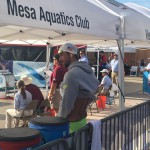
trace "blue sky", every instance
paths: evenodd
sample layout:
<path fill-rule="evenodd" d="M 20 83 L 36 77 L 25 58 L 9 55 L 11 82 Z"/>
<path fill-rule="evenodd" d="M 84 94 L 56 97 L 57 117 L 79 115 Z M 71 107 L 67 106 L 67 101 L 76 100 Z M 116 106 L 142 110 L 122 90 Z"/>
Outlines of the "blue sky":
<path fill-rule="evenodd" d="M 126 3 L 131 2 L 142 6 L 146 7 L 150 9 L 150 0 L 115 0 L 121 3 Z"/>

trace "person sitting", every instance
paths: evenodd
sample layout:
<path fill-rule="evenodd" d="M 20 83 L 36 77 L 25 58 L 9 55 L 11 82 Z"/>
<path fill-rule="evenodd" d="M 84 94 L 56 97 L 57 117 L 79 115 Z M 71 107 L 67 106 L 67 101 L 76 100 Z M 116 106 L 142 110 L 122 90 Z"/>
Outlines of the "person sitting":
<path fill-rule="evenodd" d="M 22 113 L 26 106 L 32 101 L 32 97 L 31 93 L 25 90 L 25 85 L 24 81 L 20 80 L 17 82 L 17 86 L 19 90 L 18 91 L 15 95 L 14 98 L 14 109 L 7 109 L 6 112 L 6 120 L 5 127 L 7 128 L 11 128 L 11 123 L 12 117 L 17 116 L 19 117 Z M 34 110 L 26 110 L 25 112 L 24 110 L 24 115 L 29 116 L 27 115 L 32 115 L 33 111 Z M 24 120 L 23 124 L 24 126 L 26 125 L 25 120 Z"/>
<path fill-rule="evenodd" d="M 106 69 L 102 69 L 104 70 L 100 71 L 102 74 L 103 78 L 99 86 L 98 85 L 98 90 L 97 91 L 98 95 L 106 95 L 112 84 L 112 82 L 109 76 L 108 77 L 109 71 Z"/>
<path fill-rule="evenodd" d="M 44 99 L 43 95 L 40 89 L 38 88 L 40 87 L 35 86 L 37 85 L 32 84 L 32 78 L 27 76 L 28 75 L 23 75 L 23 77 L 22 75 L 20 79 L 24 81 L 25 85 L 25 90 L 26 90 L 32 94 L 32 100 L 39 100 L 39 102 L 37 106 L 38 108 L 39 106 Z"/>

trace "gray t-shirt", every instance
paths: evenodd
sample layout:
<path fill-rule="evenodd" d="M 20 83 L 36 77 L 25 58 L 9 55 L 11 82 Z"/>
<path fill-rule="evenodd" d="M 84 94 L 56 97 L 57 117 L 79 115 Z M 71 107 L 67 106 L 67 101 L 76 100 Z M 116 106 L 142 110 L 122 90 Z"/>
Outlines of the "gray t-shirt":
<path fill-rule="evenodd" d="M 107 75 L 105 76 L 104 76 L 101 82 L 101 84 L 103 84 L 104 89 L 107 89 L 105 90 L 109 89 L 109 88 L 112 84 L 112 82 L 109 76 Z"/>
<path fill-rule="evenodd" d="M 32 97 L 31 93 L 25 90 L 26 95 L 26 99 L 22 98 L 24 97 L 22 96 L 20 91 L 19 91 L 15 94 L 14 101 L 14 108 L 20 110 L 26 109 L 24 108 L 32 101 Z"/>

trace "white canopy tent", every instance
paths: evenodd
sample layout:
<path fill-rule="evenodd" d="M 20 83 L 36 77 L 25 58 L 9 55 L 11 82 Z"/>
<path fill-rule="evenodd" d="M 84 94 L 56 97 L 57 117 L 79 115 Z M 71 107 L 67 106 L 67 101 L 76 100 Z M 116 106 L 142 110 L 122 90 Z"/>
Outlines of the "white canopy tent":
<path fill-rule="evenodd" d="M 136 4 L 134 3 L 128 2 L 130 3 L 126 3 L 124 4 L 131 8 L 135 10 L 148 17 L 149 19 L 150 17 L 150 9 L 144 7 Z"/>
<path fill-rule="evenodd" d="M 140 13 L 146 17 L 149 18 L 150 21 L 150 9 L 144 7 L 130 2 L 131 3 L 126 3 L 124 4 L 131 8 Z M 137 48 L 138 49 L 142 48 L 146 49 L 150 48 L 150 40 L 146 41 L 147 42 L 143 41 L 135 41 L 136 40 L 129 42 L 130 41 L 126 41 L 126 45 L 131 46 L 133 46 Z M 148 34 L 147 32 L 148 36 L 150 35 L 149 31 Z"/>
<path fill-rule="evenodd" d="M 106 40 L 118 40 L 118 44 L 122 52 L 124 52 L 124 39 L 133 40 L 146 41 L 150 39 L 149 33 L 150 29 L 150 20 L 146 17 L 138 12 L 131 9 L 126 6 L 115 1 L 109 0 L 64 0 L 66 1 L 58 0 L 45 0 L 41 1 L 35 0 L 28 0 L 24 1 L 14 0 L 1 0 L 0 11 L 0 40 L 20 40 L 24 41 L 29 40 L 45 40 L 51 44 L 62 44 L 67 41 L 75 43 L 79 41 L 86 43 L 101 45 L 101 39 L 103 43 L 107 42 Z M 123 62 L 121 62 L 121 56 L 119 56 L 119 64 L 120 76 L 121 90 L 124 86 L 123 82 Z M 124 106 L 123 102 L 122 97 L 119 97 L 121 102 L 120 107 L 122 110 Z M 113 41 L 111 46 L 115 46 L 114 41 Z"/>
<path fill-rule="evenodd" d="M 124 29 L 124 39 L 130 40 L 144 41 L 149 41 L 150 39 L 150 18 L 145 15 L 125 5 L 113 0 L 98 0 L 102 3 L 109 9 L 119 15 L 123 17 L 123 21 L 125 22 L 121 22 L 125 25 L 123 27 Z"/>
<path fill-rule="evenodd" d="M 88 42 L 92 43 L 98 42 L 101 40 L 114 40 L 119 39 L 121 35 L 120 30 L 118 30 L 118 26 L 120 26 L 120 19 L 119 15 L 109 11 L 105 10 L 105 6 L 99 4 L 98 6 L 96 0 L 64 0 L 66 1 L 58 0 L 45 0 L 41 1 L 37 0 L 28 0 L 24 1 L 16 0 L 1 0 L 0 11 L 0 39 L 2 43 L 6 43 L 13 42 L 10 40 L 20 40 L 21 42 L 30 43 L 26 40 L 38 40 L 46 42 L 52 44 L 62 44 L 69 41 L 75 43 L 79 41 L 84 44 Z M 47 46 L 47 62 L 49 59 L 49 44 Z"/>

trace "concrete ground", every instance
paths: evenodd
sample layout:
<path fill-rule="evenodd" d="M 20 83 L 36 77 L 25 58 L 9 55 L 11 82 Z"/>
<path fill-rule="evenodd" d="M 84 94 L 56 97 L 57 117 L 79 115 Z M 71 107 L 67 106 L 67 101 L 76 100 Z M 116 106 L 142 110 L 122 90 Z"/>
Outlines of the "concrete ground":
<path fill-rule="evenodd" d="M 150 96 L 146 94 L 143 94 L 142 89 L 142 77 L 125 77 L 125 109 L 126 109 L 133 106 L 148 100 L 150 100 Z M 119 101 L 117 97 L 115 101 L 116 102 L 116 106 L 113 105 L 113 106 L 106 105 L 106 108 L 104 110 L 100 109 L 98 113 L 96 109 L 93 105 L 92 112 L 93 112 L 92 115 L 90 113 L 88 109 L 88 114 L 87 118 L 88 120 L 92 120 L 94 119 L 98 120 L 110 115 L 119 111 Z M 13 100 L 7 99 L 0 99 L 0 128 L 4 128 L 5 126 L 5 115 L 6 109 L 13 108 Z"/>

